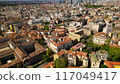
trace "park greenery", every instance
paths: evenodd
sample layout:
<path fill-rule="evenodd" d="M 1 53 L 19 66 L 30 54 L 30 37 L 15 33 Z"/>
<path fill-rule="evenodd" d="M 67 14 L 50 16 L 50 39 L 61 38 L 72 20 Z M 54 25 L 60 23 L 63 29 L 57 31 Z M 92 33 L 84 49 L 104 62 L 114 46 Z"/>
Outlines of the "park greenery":
<path fill-rule="evenodd" d="M 87 8 L 98 8 L 103 7 L 103 5 L 83 5 Z"/>
<path fill-rule="evenodd" d="M 106 65 L 102 64 L 101 63 L 100 68 L 108 68 Z"/>
<path fill-rule="evenodd" d="M 46 61 L 48 61 L 48 60 L 53 52 L 52 51 L 51 49 L 47 49 L 46 54 L 47 55 L 42 55 L 42 59 Z"/>
<path fill-rule="evenodd" d="M 33 65 L 32 68 L 36 68 L 37 67 L 46 61 L 44 60 L 42 60 L 42 61 Z"/>
<path fill-rule="evenodd" d="M 91 53 L 93 51 L 97 51 L 101 49 L 102 50 L 104 50 L 108 51 L 110 56 L 109 56 L 108 60 L 111 61 L 115 61 L 120 62 L 120 48 L 115 47 L 111 47 L 107 44 L 101 45 L 96 44 L 89 42 L 91 43 L 86 43 L 87 47 L 87 48 L 82 50 L 85 52 Z M 108 41 L 109 41 L 109 40 L 108 39 Z"/>
<path fill-rule="evenodd" d="M 51 23 L 49 22 L 42 22 L 46 25 L 49 25 Z"/>
<path fill-rule="evenodd" d="M 50 27 L 46 26 L 44 27 L 47 32 L 49 29 L 49 28 Z"/>
<path fill-rule="evenodd" d="M 120 48 L 114 47 L 110 47 L 109 45 L 111 40 L 109 39 L 106 40 L 104 45 L 99 45 L 92 42 L 92 35 L 90 35 L 88 40 L 90 41 L 88 42 L 84 39 L 81 40 L 81 43 L 85 44 L 87 46 L 84 50 L 83 48 L 83 52 L 87 52 L 90 53 L 94 51 L 96 51 L 94 52 L 101 50 L 99 49 L 104 50 L 108 51 L 109 55 L 108 60 L 111 61 L 115 61 L 120 62 Z"/>
<path fill-rule="evenodd" d="M 49 30 L 49 26 L 50 22 L 42 22 L 45 24 L 44 28 L 47 32 Z"/>
<path fill-rule="evenodd" d="M 109 47 L 109 53 L 110 57 L 109 60 L 114 61 L 120 62 L 120 48 L 114 47 Z"/>
<path fill-rule="evenodd" d="M 58 58 L 54 61 L 55 67 L 58 68 L 66 68 L 67 64 L 67 59 L 65 57 L 58 59 Z"/>

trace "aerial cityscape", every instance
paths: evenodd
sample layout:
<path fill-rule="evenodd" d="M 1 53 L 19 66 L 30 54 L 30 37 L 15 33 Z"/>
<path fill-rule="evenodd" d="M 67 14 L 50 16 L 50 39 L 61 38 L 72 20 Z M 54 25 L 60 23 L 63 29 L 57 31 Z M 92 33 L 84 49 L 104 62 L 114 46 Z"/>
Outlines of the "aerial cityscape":
<path fill-rule="evenodd" d="M 0 0 L 0 68 L 120 68 L 120 0 Z"/>

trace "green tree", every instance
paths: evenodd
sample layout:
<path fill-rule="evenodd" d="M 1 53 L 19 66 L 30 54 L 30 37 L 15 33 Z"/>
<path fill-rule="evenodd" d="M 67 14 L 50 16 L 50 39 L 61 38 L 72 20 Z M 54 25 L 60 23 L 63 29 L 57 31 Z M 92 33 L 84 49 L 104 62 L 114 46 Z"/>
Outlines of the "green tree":
<path fill-rule="evenodd" d="M 40 42 L 43 46 L 44 43 L 44 40 L 42 39 L 41 38 Z"/>
<path fill-rule="evenodd" d="M 100 68 L 108 68 L 106 65 L 102 64 L 101 63 Z"/>
<path fill-rule="evenodd" d="M 54 62 L 56 68 L 60 68 L 60 59 L 57 58 Z"/>
<path fill-rule="evenodd" d="M 103 7 L 103 5 L 84 5 L 85 7 L 90 8 L 96 8 Z"/>
<path fill-rule="evenodd" d="M 54 62 L 56 68 L 65 68 L 67 65 L 67 59 L 64 57 L 60 59 L 57 58 Z"/>
<path fill-rule="evenodd" d="M 45 30 L 49 30 L 49 27 L 47 26 L 45 26 Z"/>
<path fill-rule="evenodd" d="M 52 50 L 48 48 L 46 52 L 46 55 L 50 56 L 52 54 Z"/>
<path fill-rule="evenodd" d="M 60 27 L 60 25 L 57 25 L 57 27 Z"/>
<path fill-rule="evenodd" d="M 48 61 L 48 60 L 50 56 L 48 55 L 42 55 L 42 59 L 46 61 Z"/>
<path fill-rule="evenodd" d="M 112 39 L 108 39 L 105 41 L 107 46 L 108 45 L 109 45 L 111 40 Z"/>
<path fill-rule="evenodd" d="M 93 47 L 92 48 L 93 51 L 97 51 L 102 47 L 100 45 L 92 43 L 87 43 L 87 46 Z"/>
<path fill-rule="evenodd" d="M 51 23 L 49 22 L 42 22 L 46 25 L 49 25 Z"/>
<path fill-rule="evenodd" d="M 89 42 L 92 42 L 93 35 L 90 35 L 89 38 Z"/>
<path fill-rule="evenodd" d="M 46 51 L 46 55 L 42 55 L 42 59 L 46 61 L 48 61 L 48 60 L 52 53 L 51 49 L 49 49 Z"/>
<path fill-rule="evenodd" d="M 23 68 L 23 64 L 22 63 L 18 63 L 20 64 L 17 64 L 16 68 Z"/>
<path fill-rule="evenodd" d="M 85 41 L 87 40 L 83 39 L 82 38 L 81 43 L 85 44 L 87 42 Z"/>
<path fill-rule="evenodd" d="M 36 41 L 42 45 L 44 45 L 44 40 L 43 39 L 39 39 Z"/>
<path fill-rule="evenodd" d="M 112 57 L 112 61 L 116 61 L 120 62 L 120 48 L 114 47 L 110 47 L 109 50 L 109 54 L 111 59 Z"/>
<path fill-rule="evenodd" d="M 60 64 L 61 62 L 60 66 L 61 68 L 65 68 L 67 65 L 67 59 L 64 57 L 60 59 Z"/>
<path fill-rule="evenodd" d="M 110 49 L 109 45 L 105 44 L 101 46 L 101 49 L 104 50 L 109 51 L 109 47 Z"/>

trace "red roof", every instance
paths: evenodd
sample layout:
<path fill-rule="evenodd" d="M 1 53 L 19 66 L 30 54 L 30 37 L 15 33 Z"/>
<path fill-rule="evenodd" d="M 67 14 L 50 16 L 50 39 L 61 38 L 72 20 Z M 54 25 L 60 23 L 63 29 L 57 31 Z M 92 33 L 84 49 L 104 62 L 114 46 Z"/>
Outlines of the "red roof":
<path fill-rule="evenodd" d="M 120 46 L 114 45 L 108 45 L 111 47 L 116 47 L 120 48 Z"/>
<path fill-rule="evenodd" d="M 73 66 L 69 66 L 66 68 L 85 68 L 83 67 L 79 67 Z"/>
<path fill-rule="evenodd" d="M 55 67 L 54 62 L 55 61 L 51 61 L 51 62 L 47 64 L 44 66 L 42 67 L 44 68 Z"/>
<path fill-rule="evenodd" d="M 61 56 L 63 54 L 72 54 L 72 56 L 77 56 L 78 55 L 82 56 L 87 57 L 87 52 L 83 52 L 73 51 L 66 50 L 64 51 L 62 50 L 56 54 L 59 56 Z"/>
<path fill-rule="evenodd" d="M 82 48 L 84 44 L 80 43 L 77 44 L 71 48 L 75 50 L 76 50 L 80 48 L 81 46 Z"/>
<path fill-rule="evenodd" d="M 67 43 L 67 42 L 72 41 L 72 39 L 67 37 L 63 37 L 64 41 L 59 41 L 59 43 L 54 42 L 56 41 L 51 41 L 52 44 L 58 47 L 59 46 L 60 46 Z"/>
<path fill-rule="evenodd" d="M 99 32 L 94 35 L 95 36 L 100 36 L 101 34 L 105 36 L 107 36 L 107 34 L 102 32 Z"/>
<path fill-rule="evenodd" d="M 114 65 L 120 65 L 120 62 L 107 61 L 104 61 L 104 62 L 107 66 L 109 68 L 115 68 Z"/>

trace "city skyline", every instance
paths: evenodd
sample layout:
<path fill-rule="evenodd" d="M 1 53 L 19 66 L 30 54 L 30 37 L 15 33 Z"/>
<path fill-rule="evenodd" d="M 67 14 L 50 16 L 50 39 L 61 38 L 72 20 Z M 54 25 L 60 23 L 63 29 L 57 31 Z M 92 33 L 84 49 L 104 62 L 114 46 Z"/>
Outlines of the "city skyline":
<path fill-rule="evenodd" d="M 61 1 L 59 0 L 0 0 L 1 1 Z M 73 0 L 74 1 L 82 1 L 80 0 Z M 81 0 L 84 1 L 88 1 L 86 0 Z M 71 1 L 71 0 L 67 0 L 67 1 Z"/>
<path fill-rule="evenodd" d="M 0 0 L 0 68 L 120 68 L 120 12 L 120 1 L 96 0 L 16 0 Z"/>

